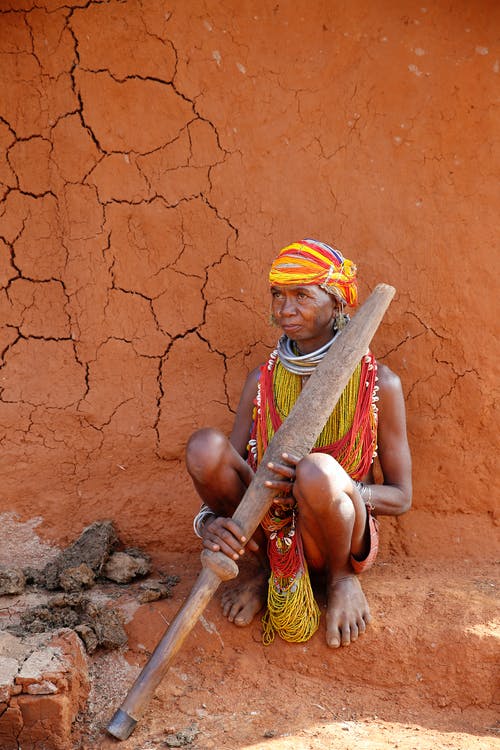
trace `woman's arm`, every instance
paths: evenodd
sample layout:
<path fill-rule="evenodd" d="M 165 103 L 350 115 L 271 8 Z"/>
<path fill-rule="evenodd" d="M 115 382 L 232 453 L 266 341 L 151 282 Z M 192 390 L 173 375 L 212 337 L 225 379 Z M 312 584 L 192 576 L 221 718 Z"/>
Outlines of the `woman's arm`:
<path fill-rule="evenodd" d="M 252 425 L 253 417 L 254 402 L 257 392 L 257 387 L 260 371 L 260 366 L 249 373 L 243 388 L 238 406 L 232 431 L 229 440 L 238 453 L 244 458 L 246 458 L 247 452 L 247 447 Z"/>
<path fill-rule="evenodd" d="M 257 386 L 260 368 L 255 368 L 248 376 L 243 388 L 236 414 L 232 432 L 229 441 L 239 456 L 234 456 L 235 460 L 232 464 L 232 469 L 239 477 L 243 487 L 248 487 L 254 476 L 252 469 L 246 462 L 247 449 L 252 423 L 254 400 L 257 393 Z M 241 534 L 241 530 L 232 518 L 214 513 L 209 513 L 197 524 L 195 518 L 195 530 L 202 539 L 204 547 L 212 551 L 221 551 L 236 561 L 244 552 L 244 547 L 255 552 L 260 548 L 253 538 L 248 541 Z"/>
<path fill-rule="evenodd" d="M 412 492 L 411 458 L 407 435 L 405 405 L 401 382 L 398 376 L 385 365 L 378 364 L 379 399 L 378 406 L 378 454 L 383 476 L 383 484 L 366 484 L 362 494 L 363 499 L 374 507 L 375 514 L 388 515 L 400 515 L 411 508 Z"/>

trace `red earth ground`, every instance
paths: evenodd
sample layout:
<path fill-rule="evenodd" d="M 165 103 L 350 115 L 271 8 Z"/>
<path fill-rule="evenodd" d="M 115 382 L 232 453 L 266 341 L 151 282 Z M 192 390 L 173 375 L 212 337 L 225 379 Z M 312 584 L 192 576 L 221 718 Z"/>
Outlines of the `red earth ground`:
<path fill-rule="evenodd" d="M 147 750 L 197 730 L 192 748 L 271 750 L 389 748 L 412 749 L 441 748 L 493 750 L 500 747 L 498 711 L 493 694 L 498 676 L 498 583 L 489 567 L 462 561 L 438 567 L 410 560 L 387 559 L 365 578 L 365 586 L 375 619 L 368 633 L 354 645 L 333 652 L 325 645 L 323 628 L 305 645 L 291 645 L 278 640 L 268 648 L 261 644 L 259 622 L 241 630 L 227 622 L 221 613 L 217 594 L 182 647 L 132 737 L 119 745 L 126 750 Z M 110 719 L 110 706 L 133 680 L 135 664 L 142 664 L 192 585 L 199 565 L 196 555 L 172 560 L 167 572 L 180 573 L 182 579 L 171 600 L 140 607 L 128 625 L 130 649 L 118 662 L 112 654 L 94 657 L 96 709 L 87 731 L 92 732 L 85 747 L 113 748 L 117 743 L 94 733 Z"/>
<path fill-rule="evenodd" d="M 374 619 L 367 633 L 350 647 L 331 651 L 324 642 L 324 621 L 308 644 L 288 644 L 278 639 L 270 646 L 262 646 L 259 618 L 247 628 L 236 628 L 221 615 L 219 589 L 177 654 L 130 739 L 119 743 L 106 734 L 105 728 L 162 635 L 189 594 L 200 569 L 199 552 L 168 555 L 155 572 L 181 577 L 170 599 L 139 605 L 135 586 L 104 586 L 97 596 L 113 598 L 113 606 L 118 605 L 128 634 L 128 645 L 121 652 L 100 650 L 90 658 L 91 690 L 86 711 L 75 724 L 74 749 L 143 750 L 187 745 L 198 750 L 220 749 L 235 750 L 343 750 L 399 748 L 404 750 L 451 749 L 456 750 L 500 748 L 498 713 L 498 571 L 467 553 L 448 560 L 438 557 L 424 562 L 396 547 L 394 529 L 387 523 L 377 564 L 363 579 Z M 57 551 L 40 540 L 32 524 L 22 524 L 9 515 L 1 519 L 7 540 L 0 551 L 0 563 L 41 565 Z M 1 616 L 22 607 L 22 597 L 4 599 Z M 240 579 L 245 580 L 256 569 L 250 559 L 241 566 Z M 317 598 L 324 613 L 324 597 Z"/>

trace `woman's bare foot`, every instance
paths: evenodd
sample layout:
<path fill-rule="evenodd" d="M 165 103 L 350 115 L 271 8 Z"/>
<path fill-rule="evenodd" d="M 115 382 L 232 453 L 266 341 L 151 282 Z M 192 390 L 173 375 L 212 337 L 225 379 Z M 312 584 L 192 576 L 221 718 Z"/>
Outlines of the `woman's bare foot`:
<path fill-rule="evenodd" d="M 266 602 L 267 592 L 267 576 L 264 571 L 251 580 L 236 586 L 223 592 L 222 599 L 222 611 L 229 621 L 240 627 L 245 626 L 250 624 L 255 616 L 262 608 Z"/>
<path fill-rule="evenodd" d="M 326 620 L 326 638 L 328 646 L 335 648 L 348 645 L 356 640 L 358 636 L 364 633 L 371 619 L 369 607 L 358 578 L 353 574 L 344 577 L 331 582 L 328 587 L 328 596 Z"/>

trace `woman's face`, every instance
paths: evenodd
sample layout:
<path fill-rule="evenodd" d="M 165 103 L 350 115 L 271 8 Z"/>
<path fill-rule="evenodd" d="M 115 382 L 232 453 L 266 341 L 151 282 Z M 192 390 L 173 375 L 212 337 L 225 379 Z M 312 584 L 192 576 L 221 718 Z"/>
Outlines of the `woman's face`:
<path fill-rule="evenodd" d="M 288 337 L 296 342 L 301 353 L 306 354 L 319 348 L 329 341 L 333 334 L 333 326 L 334 318 L 339 306 L 337 300 L 318 286 L 303 286 L 273 285 L 271 289 L 272 301 L 271 308 L 274 319 Z"/>

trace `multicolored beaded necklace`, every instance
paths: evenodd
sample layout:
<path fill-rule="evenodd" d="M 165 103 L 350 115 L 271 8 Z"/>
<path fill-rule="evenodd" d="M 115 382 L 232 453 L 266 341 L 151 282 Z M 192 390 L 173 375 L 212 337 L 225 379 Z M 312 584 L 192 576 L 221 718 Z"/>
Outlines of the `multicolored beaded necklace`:
<path fill-rule="evenodd" d="M 267 609 L 263 619 L 263 643 L 268 644 L 273 641 L 276 633 L 285 640 L 293 642 L 307 641 L 319 627 L 320 612 L 313 595 L 300 533 L 296 533 L 297 507 L 274 503 L 261 524 L 268 538 L 268 554 L 271 570 L 269 581 Z M 333 456 L 353 479 L 361 479 L 368 471 L 376 453 L 377 413 L 377 369 L 375 357 L 368 351 L 356 368 L 320 435 L 313 449 Z M 310 375 L 329 349 L 333 339 L 322 348 L 308 355 L 300 355 L 292 342 L 283 336 L 277 348 L 271 355 L 267 364 L 262 367 L 255 404 L 253 426 L 248 448 L 248 462 L 255 471 L 271 439 L 292 408 L 302 388 L 302 375 Z"/>

